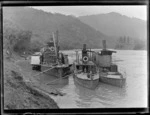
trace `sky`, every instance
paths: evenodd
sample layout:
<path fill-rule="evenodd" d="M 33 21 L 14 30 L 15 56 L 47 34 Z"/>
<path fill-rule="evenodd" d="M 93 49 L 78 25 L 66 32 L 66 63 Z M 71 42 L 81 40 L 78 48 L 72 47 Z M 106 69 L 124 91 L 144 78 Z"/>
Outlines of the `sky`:
<path fill-rule="evenodd" d="M 122 6 L 124 5 L 120 6 L 122 5 L 116 6 L 112 6 L 112 5 L 110 6 L 44 6 L 32 7 L 34 8 L 42 10 L 48 12 L 55 13 L 59 13 L 67 15 L 73 15 L 77 17 L 80 16 L 91 15 L 96 14 L 100 14 L 114 12 L 119 13 L 123 15 L 125 15 L 129 17 L 133 17 L 141 19 L 146 21 L 147 19 L 147 6 L 145 5 L 132 5 L 126 6 L 128 5 Z"/>

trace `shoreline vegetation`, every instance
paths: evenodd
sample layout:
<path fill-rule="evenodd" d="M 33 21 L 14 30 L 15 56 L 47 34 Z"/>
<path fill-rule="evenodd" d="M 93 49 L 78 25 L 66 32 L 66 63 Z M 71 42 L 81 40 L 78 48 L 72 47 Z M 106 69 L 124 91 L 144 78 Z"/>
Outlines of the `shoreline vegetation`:
<path fill-rule="evenodd" d="M 10 109 L 8 110 L 19 109 L 57 109 L 59 108 L 56 102 L 52 99 L 48 93 L 35 86 L 38 85 L 37 82 L 32 83 L 33 79 L 32 82 L 26 75 L 21 72 L 16 63 L 16 61 L 21 60 L 23 60 L 24 59 L 18 56 L 14 55 L 12 56 L 14 57 L 9 57 L 5 55 L 6 56 L 3 61 L 4 61 L 4 109 Z"/>

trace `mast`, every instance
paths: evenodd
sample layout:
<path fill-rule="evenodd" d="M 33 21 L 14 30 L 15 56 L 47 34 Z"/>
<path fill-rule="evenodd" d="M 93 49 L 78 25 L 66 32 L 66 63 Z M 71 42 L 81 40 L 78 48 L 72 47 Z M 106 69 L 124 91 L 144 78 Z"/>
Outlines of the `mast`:
<path fill-rule="evenodd" d="M 54 34 L 55 33 L 52 33 L 53 37 L 54 44 L 56 56 L 57 59 L 57 49 L 56 40 Z"/>
<path fill-rule="evenodd" d="M 59 47 L 59 40 L 58 39 L 59 33 L 57 29 L 56 34 L 56 42 L 57 50 L 59 53 L 58 45 Z"/>
<path fill-rule="evenodd" d="M 56 59 L 58 63 L 59 61 L 58 57 L 59 59 L 59 48 L 58 41 L 59 43 L 58 36 L 59 34 L 57 29 L 56 31 Z"/>
<path fill-rule="evenodd" d="M 92 57 L 91 48 L 90 49 L 90 61 L 92 61 Z"/>

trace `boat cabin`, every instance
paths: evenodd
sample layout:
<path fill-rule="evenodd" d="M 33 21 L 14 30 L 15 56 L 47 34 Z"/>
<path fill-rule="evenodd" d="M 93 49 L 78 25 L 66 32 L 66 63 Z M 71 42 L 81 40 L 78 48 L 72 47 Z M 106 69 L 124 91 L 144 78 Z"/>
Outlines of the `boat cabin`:
<path fill-rule="evenodd" d="M 91 73 L 95 74 L 97 70 L 96 71 L 96 66 L 93 62 L 93 61 L 90 60 L 90 51 L 86 49 L 86 44 L 83 44 L 82 54 L 82 58 L 83 59 L 79 60 L 79 55 L 77 50 L 76 53 L 76 61 L 75 66 L 76 64 L 76 70 L 81 72 L 88 73 L 93 72 Z"/>
<path fill-rule="evenodd" d="M 69 64 L 68 55 L 66 55 L 61 52 L 59 52 L 59 47 L 57 41 L 58 40 L 55 40 L 54 36 L 53 36 L 44 48 L 41 49 L 42 54 L 41 58 L 41 62 L 43 62 L 40 64 L 51 66 L 51 65 L 60 64 L 64 64 L 68 65 Z"/>
<path fill-rule="evenodd" d="M 83 63 L 76 64 L 76 68 L 75 69 L 79 72 L 88 73 L 92 72 L 90 73 L 95 74 L 97 73 L 97 69 L 95 64 L 91 61 L 89 61 L 89 62 L 85 64 Z"/>
<path fill-rule="evenodd" d="M 50 39 L 52 40 L 48 42 L 47 43 L 45 47 L 41 49 L 42 54 L 41 58 L 43 59 L 41 59 L 43 64 L 49 65 L 50 64 L 55 64 L 56 62 L 57 57 L 56 54 L 56 47 L 54 43 L 54 40 Z"/>

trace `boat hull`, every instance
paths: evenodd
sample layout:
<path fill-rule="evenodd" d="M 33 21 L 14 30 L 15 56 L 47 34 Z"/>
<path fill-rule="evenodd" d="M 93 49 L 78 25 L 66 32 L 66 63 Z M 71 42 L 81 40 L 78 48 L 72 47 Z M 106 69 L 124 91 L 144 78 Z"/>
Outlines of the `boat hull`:
<path fill-rule="evenodd" d="M 59 67 L 55 67 L 51 69 L 48 71 L 47 71 L 43 73 L 50 76 L 54 76 L 58 78 L 66 78 L 64 77 L 70 74 L 71 74 L 71 68 L 70 70 L 71 66 L 67 66 L 65 67 L 60 68 L 62 67 L 57 68 Z M 51 67 L 41 66 L 41 71 L 44 71 L 49 69 Z M 61 74 L 60 72 L 61 70 Z"/>
<path fill-rule="evenodd" d="M 75 82 L 82 86 L 90 89 L 94 89 L 98 86 L 99 82 L 99 79 L 91 80 L 83 79 L 76 77 L 78 76 L 74 74 L 74 78 Z"/>
<path fill-rule="evenodd" d="M 118 78 L 110 78 L 106 76 L 108 75 L 102 75 L 104 74 L 101 75 L 100 73 L 100 80 L 99 78 L 100 82 L 101 82 L 111 85 L 119 87 L 123 87 L 125 84 L 126 79 L 124 78 L 120 78 L 122 77 Z"/>

